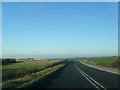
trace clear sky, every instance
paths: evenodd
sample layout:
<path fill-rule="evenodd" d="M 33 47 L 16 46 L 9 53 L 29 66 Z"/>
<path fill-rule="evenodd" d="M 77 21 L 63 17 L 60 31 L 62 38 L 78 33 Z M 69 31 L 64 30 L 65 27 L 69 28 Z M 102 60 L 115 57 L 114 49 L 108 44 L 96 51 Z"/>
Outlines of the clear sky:
<path fill-rule="evenodd" d="M 2 2 L 119 2 L 119 0 L 2 0 Z"/>
<path fill-rule="evenodd" d="M 68 3 L 70 2 L 59 3 L 51 2 L 47 3 L 37 2 L 20 2 L 16 3 L 10 2 L 12 3 L 3 3 L 2 12 L 3 19 L 2 22 L 3 26 L 2 33 L 3 57 L 33 57 L 37 58 L 58 57 L 62 57 L 83 56 L 106 56 L 117 55 L 118 53 L 118 3 L 116 2 L 84 2 L 86 3 L 80 2 L 74 2 Z"/>

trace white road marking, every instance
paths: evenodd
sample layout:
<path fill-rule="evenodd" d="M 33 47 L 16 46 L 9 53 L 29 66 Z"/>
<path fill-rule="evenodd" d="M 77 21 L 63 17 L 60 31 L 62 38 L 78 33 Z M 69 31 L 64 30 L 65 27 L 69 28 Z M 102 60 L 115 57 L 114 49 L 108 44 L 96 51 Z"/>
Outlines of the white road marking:
<path fill-rule="evenodd" d="M 74 63 L 75 66 L 80 73 L 90 82 L 93 86 L 99 90 L 101 90 L 100 87 L 103 88 L 101 89 L 108 90 L 106 88 L 96 81 L 84 72 Z M 101 87 L 96 86 L 98 85 Z M 97 84 L 97 85 L 96 85 L 96 84 Z"/>

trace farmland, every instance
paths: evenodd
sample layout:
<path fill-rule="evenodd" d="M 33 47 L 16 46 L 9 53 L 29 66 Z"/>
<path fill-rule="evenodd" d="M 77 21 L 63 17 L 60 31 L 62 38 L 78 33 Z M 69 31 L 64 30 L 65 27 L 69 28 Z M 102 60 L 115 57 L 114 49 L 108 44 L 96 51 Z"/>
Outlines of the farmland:
<path fill-rule="evenodd" d="M 16 88 L 20 87 L 19 88 L 30 84 L 38 80 L 51 73 L 64 66 L 64 61 L 62 60 L 38 60 L 26 61 L 22 61 L 18 60 L 17 62 L 13 63 L 3 64 L 2 67 L 2 74 L 3 84 L 3 88 Z"/>
<path fill-rule="evenodd" d="M 82 61 L 90 64 L 99 65 L 101 66 L 115 68 L 120 69 L 120 62 L 118 58 L 119 57 L 114 56 L 112 57 L 90 57 L 86 58 L 88 57 L 79 59 L 82 60 Z"/>
<path fill-rule="evenodd" d="M 86 85 L 88 85 L 87 87 L 92 87 L 91 84 L 89 84 L 83 76 L 79 76 L 82 75 L 84 74 L 80 74 L 79 70 L 83 70 L 92 76 L 97 75 L 96 80 L 100 81 L 101 83 L 101 80 L 104 81 L 103 78 L 104 77 L 108 78 L 111 77 L 112 73 L 104 72 L 101 71 L 90 67 L 84 66 L 86 65 L 81 64 L 81 61 L 86 63 L 98 65 L 106 67 L 118 68 L 120 64 L 119 65 L 118 57 L 88 57 L 82 58 L 82 57 L 80 58 L 71 58 L 59 60 L 16 60 L 16 62 L 12 63 L 6 63 L 2 65 L 2 69 L 3 73 L 2 78 L 3 76 L 2 88 L 39 88 L 46 87 L 44 88 L 55 87 L 75 87 L 77 84 L 77 87 L 82 87 L 80 86 L 86 87 Z M 112 80 L 112 78 L 110 78 L 110 79 L 115 82 L 113 83 L 117 83 L 117 78 Z M 118 87 L 116 86 L 118 85 L 114 84 L 113 87 Z M 114 73 L 112 77 L 116 78 L 114 77 Z M 106 77 L 107 75 L 110 77 Z M 106 84 L 110 85 L 107 83 L 106 83 Z M 111 87 L 111 86 L 112 85 L 108 86 Z M 81 82 L 82 79 L 82 84 Z M 72 83 L 74 82 L 75 84 Z M 108 82 L 107 80 L 106 82 Z M 102 75 L 104 76 L 101 76 Z M 100 78 L 102 79 L 99 79 Z M 79 85 L 80 84 L 82 85 Z"/>

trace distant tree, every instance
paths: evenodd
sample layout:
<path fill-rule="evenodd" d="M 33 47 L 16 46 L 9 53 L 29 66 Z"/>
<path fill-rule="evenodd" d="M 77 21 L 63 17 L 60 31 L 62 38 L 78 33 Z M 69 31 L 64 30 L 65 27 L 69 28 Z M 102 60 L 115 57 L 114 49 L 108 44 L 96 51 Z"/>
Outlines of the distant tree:
<path fill-rule="evenodd" d="M 114 56 L 112 57 L 116 57 L 118 56 Z"/>

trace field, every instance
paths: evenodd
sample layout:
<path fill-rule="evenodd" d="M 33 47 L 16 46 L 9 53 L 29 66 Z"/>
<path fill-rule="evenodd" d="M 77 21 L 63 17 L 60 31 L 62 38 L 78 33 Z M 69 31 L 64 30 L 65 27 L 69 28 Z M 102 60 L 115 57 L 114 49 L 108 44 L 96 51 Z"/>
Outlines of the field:
<path fill-rule="evenodd" d="M 31 61 L 18 61 L 15 63 L 10 63 L 2 65 L 2 74 L 3 84 L 3 88 L 12 88 L 10 87 L 15 88 L 22 87 L 30 84 L 36 81 L 52 72 L 65 65 L 61 62 L 65 62 L 62 60 L 38 60 L 40 61 L 36 60 L 37 61 L 33 60 Z"/>
<path fill-rule="evenodd" d="M 83 58 L 79 59 L 87 63 L 97 65 L 108 67 L 110 67 L 120 69 L 120 60 L 118 60 L 118 57 L 115 56 L 111 57 L 95 57 Z"/>

